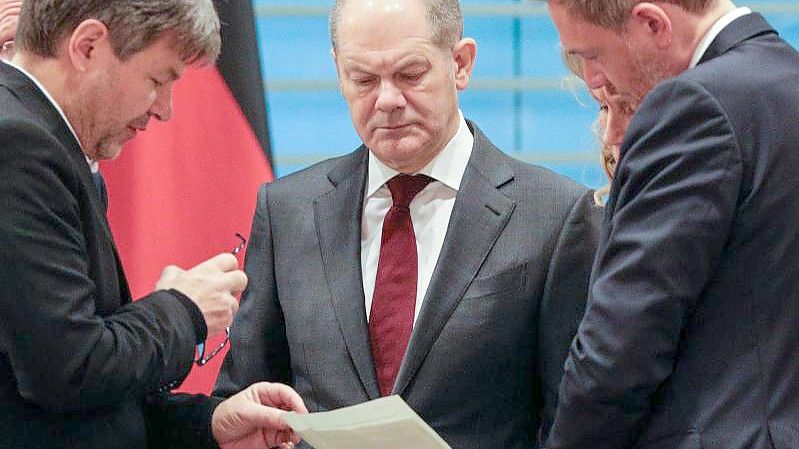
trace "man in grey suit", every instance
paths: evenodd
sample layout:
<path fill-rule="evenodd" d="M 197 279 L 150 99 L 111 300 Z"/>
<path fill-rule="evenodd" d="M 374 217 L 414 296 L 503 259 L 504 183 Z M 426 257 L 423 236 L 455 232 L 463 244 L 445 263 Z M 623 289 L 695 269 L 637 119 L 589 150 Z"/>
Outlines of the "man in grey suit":
<path fill-rule="evenodd" d="M 609 197 L 603 234 L 593 271 L 586 313 L 566 363 L 556 420 L 547 445 L 550 449 L 606 448 L 687 449 L 752 449 L 791 448 L 799 445 L 799 360 L 796 356 L 799 333 L 799 186 L 796 173 L 799 155 L 799 56 L 761 16 L 724 0 L 674 0 L 666 2 L 644 2 L 633 0 L 552 0 L 548 2 L 565 50 L 583 61 L 585 82 L 594 89 L 609 85 L 634 100 L 643 100 L 627 130 Z"/>
<path fill-rule="evenodd" d="M 398 394 L 454 448 L 534 448 L 539 424 L 551 419 L 565 354 L 583 310 L 589 268 L 594 252 L 597 208 L 588 189 L 545 169 L 524 164 L 501 153 L 474 124 L 465 120 L 458 108 L 457 92 L 469 84 L 476 51 L 475 40 L 462 38 L 462 19 L 458 1 L 393 0 L 384 2 L 349 0 L 335 4 L 331 19 L 333 51 L 343 95 L 349 103 L 352 119 L 364 145 L 349 155 L 329 160 L 261 188 L 246 264 L 251 283 L 242 300 L 241 313 L 232 326 L 232 345 L 217 384 L 217 394 L 227 395 L 259 379 L 280 380 L 294 385 L 312 412 L 333 409 L 392 394 Z"/>

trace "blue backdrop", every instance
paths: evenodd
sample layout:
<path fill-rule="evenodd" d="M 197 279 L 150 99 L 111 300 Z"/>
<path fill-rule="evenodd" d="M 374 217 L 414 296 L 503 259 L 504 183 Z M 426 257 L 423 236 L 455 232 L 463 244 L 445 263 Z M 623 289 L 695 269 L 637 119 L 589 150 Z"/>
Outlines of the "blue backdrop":
<path fill-rule="evenodd" d="M 483 0 L 479 1 L 464 0 L 463 4 L 465 19 L 465 34 L 478 40 L 478 55 L 474 78 L 471 87 L 461 94 L 461 105 L 465 115 L 476 121 L 484 132 L 502 149 L 520 159 L 549 167 L 591 187 L 596 187 L 604 183 L 604 176 L 598 164 L 597 143 L 590 129 L 597 112 L 596 107 L 582 86 L 570 83 L 560 58 L 557 33 L 541 3 L 534 1 Z M 331 2 L 306 0 L 255 0 L 257 27 L 265 82 L 273 156 L 277 176 L 281 176 L 328 157 L 344 154 L 358 146 L 360 142 L 351 125 L 346 104 L 337 90 L 336 76 L 330 52 L 327 15 Z M 799 46 L 799 0 L 771 1 L 758 0 L 738 4 L 763 12 L 784 38 Z"/>

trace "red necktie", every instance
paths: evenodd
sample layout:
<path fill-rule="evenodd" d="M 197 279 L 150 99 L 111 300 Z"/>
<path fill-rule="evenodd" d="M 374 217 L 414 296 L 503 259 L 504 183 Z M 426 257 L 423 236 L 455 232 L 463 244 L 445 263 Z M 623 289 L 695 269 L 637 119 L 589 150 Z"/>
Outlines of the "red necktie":
<path fill-rule="evenodd" d="M 369 322 L 369 331 L 371 347 L 381 394 L 386 397 L 391 392 L 412 331 L 417 289 L 418 262 L 415 236 L 409 208 L 410 201 L 434 179 L 421 175 L 413 176 L 401 174 L 389 180 L 387 184 L 392 196 L 393 204 L 385 217 L 383 224 L 380 253 Z"/>

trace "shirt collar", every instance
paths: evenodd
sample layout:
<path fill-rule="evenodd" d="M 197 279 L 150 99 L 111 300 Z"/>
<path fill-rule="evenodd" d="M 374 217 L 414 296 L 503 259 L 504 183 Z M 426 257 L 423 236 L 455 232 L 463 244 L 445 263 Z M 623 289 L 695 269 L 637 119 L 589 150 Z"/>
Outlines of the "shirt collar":
<path fill-rule="evenodd" d="M 50 102 L 59 114 L 63 120 L 83 151 L 83 149 L 79 138 L 73 127 L 60 106 L 45 87 L 30 73 L 21 67 L 7 60 L 3 62 L 13 67 L 22 73 L 31 80 Z M 97 162 L 92 160 L 87 156 L 85 156 L 88 164 L 92 173 L 96 173 L 99 167 Z"/>
<path fill-rule="evenodd" d="M 457 132 L 440 153 L 427 165 L 415 174 L 424 174 L 454 190 L 458 190 L 471 154 L 474 143 L 474 138 L 470 131 L 461 111 L 459 109 L 459 126 Z M 389 180 L 400 173 L 387 166 L 369 151 L 369 164 L 366 197 L 371 197 Z"/>
<path fill-rule="evenodd" d="M 690 69 L 696 66 L 704 55 L 712 43 L 721 32 L 725 28 L 731 23 L 738 18 L 751 13 L 751 9 L 747 7 L 739 7 L 723 15 L 710 29 L 702 39 L 696 49 L 690 63 Z"/>

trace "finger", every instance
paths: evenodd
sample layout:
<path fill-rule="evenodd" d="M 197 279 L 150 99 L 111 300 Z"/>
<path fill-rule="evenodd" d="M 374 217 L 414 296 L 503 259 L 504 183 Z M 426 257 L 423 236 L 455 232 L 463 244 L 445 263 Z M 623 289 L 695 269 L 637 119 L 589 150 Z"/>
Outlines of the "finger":
<path fill-rule="evenodd" d="M 282 431 L 291 432 L 291 430 L 287 423 L 283 420 L 282 415 L 284 412 L 276 408 L 262 405 L 252 404 L 252 407 L 250 411 L 250 424 L 256 427 L 263 429 L 265 436 L 271 434 L 274 439 L 275 435 Z"/>
<path fill-rule="evenodd" d="M 239 302 L 232 295 L 228 295 L 229 297 L 229 305 L 231 318 L 231 322 L 233 320 L 238 312 L 239 308 Z"/>
<path fill-rule="evenodd" d="M 276 383 L 261 382 L 253 385 L 259 400 L 262 404 L 277 407 L 283 410 L 294 411 L 300 413 L 309 413 L 300 395 L 292 388 L 284 384 Z"/>
<path fill-rule="evenodd" d="M 297 435 L 292 432 L 288 431 L 279 431 L 277 434 L 276 441 L 277 447 L 282 449 L 287 448 L 289 449 L 294 448 L 294 445 L 299 443 L 301 440 Z"/>
<path fill-rule="evenodd" d="M 221 253 L 199 264 L 197 267 L 209 268 L 208 267 L 214 268 L 223 272 L 227 272 L 238 269 L 238 260 L 236 256 L 226 251 L 225 253 Z"/>
<path fill-rule="evenodd" d="M 167 285 L 171 285 L 178 276 L 185 271 L 176 266 L 171 265 L 164 268 L 158 281 L 157 282 L 157 288 L 163 288 Z"/>
<path fill-rule="evenodd" d="M 243 291 L 247 287 L 248 279 L 247 275 L 242 270 L 234 270 L 224 273 L 220 273 L 218 277 L 215 281 L 219 289 L 228 292 L 232 295 L 237 295 Z"/>

